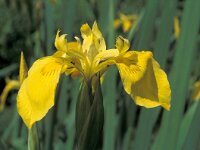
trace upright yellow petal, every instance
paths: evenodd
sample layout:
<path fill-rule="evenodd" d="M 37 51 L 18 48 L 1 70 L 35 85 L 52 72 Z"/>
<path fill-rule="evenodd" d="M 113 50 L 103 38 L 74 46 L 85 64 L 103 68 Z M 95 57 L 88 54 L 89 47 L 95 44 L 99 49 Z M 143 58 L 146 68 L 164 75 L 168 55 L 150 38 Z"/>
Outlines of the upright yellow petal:
<path fill-rule="evenodd" d="M 57 49 L 57 50 L 66 52 L 67 50 L 67 41 L 65 37 L 66 37 L 66 34 L 60 35 L 62 36 L 59 35 L 60 31 L 57 31 L 56 37 L 55 40 L 55 46 Z"/>
<path fill-rule="evenodd" d="M 98 51 L 99 52 L 106 51 L 106 44 L 104 38 L 99 38 L 101 39 L 96 39 L 95 42 L 95 46 Z"/>
<path fill-rule="evenodd" d="M 96 49 L 97 49 L 98 52 L 101 52 L 106 50 L 106 46 L 105 41 L 100 30 L 99 29 L 98 25 L 97 25 L 96 21 L 95 21 L 92 28 L 93 37 L 93 41 Z"/>
<path fill-rule="evenodd" d="M 50 108 L 54 105 L 54 100 L 56 89 L 57 83 L 58 83 L 62 68 L 63 64 L 62 60 L 54 57 L 53 56 L 49 56 L 40 59 L 35 62 L 30 69 L 28 73 L 28 77 L 25 79 L 20 88 L 17 98 L 17 105 L 18 111 L 23 120 L 29 129 L 30 128 L 31 128 L 33 124 L 37 121 L 42 119 L 46 114 Z"/>
<path fill-rule="evenodd" d="M 128 32 L 130 29 L 132 25 L 132 22 L 129 20 L 124 20 L 122 25 L 124 25 L 122 27 L 124 32 Z"/>
<path fill-rule="evenodd" d="M 123 38 L 122 36 L 118 36 L 116 40 L 116 47 L 119 51 L 121 53 L 126 52 L 129 48 L 130 47 L 130 43 L 129 43 L 128 39 Z"/>
<path fill-rule="evenodd" d="M 115 29 L 119 28 L 119 27 L 121 24 L 121 20 L 119 19 L 115 19 L 114 22 L 114 27 Z"/>
<path fill-rule="evenodd" d="M 89 25 L 86 23 L 85 25 L 84 23 L 81 27 L 80 32 L 81 30 L 81 34 L 83 38 L 83 39 L 91 35 L 92 33 L 92 31 Z"/>
<path fill-rule="evenodd" d="M 92 27 L 92 31 L 95 36 L 99 39 L 102 38 L 102 35 L 96 22 L 97 21 L 95 21 Z"/>
<path fill-rule="evenodd" d="M 20 85 L 19 81 L 15 80 L 8 80 L 4 89 L 3 90 L 2 94 L 1 92 L 0 101 L 0 110 L 1 112 L 4 108 L 5 103 L 8 95 L 10 91 L 14 89 L 18 89 L 20 86 Z"/>
<path fill-rule="evenodd" d="M 149 108 L 155 107 L 157 106 L 161 106 L 168 110 L 170 109 L 171 92 L 169 83 L 167 77 L 165 73 L 160 67 L 158 63 L 154 60 L 150 52 L 134 52 L 137 53 L 137 62 L 133 65 L 127 64 L 125 63 L 117 64 L 124 87 L 127 93 L 130 94 L 133 99 L 137 105 L 143 106 Z"/>
<path fill-rule="evenodd" d="M 83 52 L 84 53 L 87 55 L 89 52 L 91 48 L 91 46 L 93 43 L 93 38 L 92 31 L 89 25 L 87 24 L 85 24 L 81 26 L 81 29 L 80 29 L 83 40 L 83 42 L 82 46 Z M 95 52 L 96 54 L 96 51 Z"/>
<path fill-rule="evenodd" d="M 27 77 L 28 71 L 28 70 L 24 56 L 23 52 L 21 52 L 20 63 L 20 67 L 19 74 L 20 86 L 22 84 L 23 80 Z"/>

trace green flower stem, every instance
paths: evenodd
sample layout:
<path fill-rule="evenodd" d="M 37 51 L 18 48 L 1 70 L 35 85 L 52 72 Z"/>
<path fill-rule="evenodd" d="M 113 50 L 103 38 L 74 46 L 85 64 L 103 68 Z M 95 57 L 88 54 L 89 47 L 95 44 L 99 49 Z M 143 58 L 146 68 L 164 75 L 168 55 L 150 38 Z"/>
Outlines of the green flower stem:
<path fill-rule="evenodd" d="M 28 150 L 40 150 L 40 146 L 39 141 L 38 132 L 36 124 L 34 124 L 30 130 L 29 128 L 28 139 Z"/>

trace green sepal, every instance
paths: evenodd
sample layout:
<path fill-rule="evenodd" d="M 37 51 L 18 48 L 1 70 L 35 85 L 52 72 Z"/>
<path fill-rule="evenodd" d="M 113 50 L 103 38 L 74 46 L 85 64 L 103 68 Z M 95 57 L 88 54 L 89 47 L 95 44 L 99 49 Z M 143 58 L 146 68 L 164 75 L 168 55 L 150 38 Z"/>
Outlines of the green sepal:
<path fill-rule="evenodd" d="M 98 145 L 101 141 L 103 128 L 104 120 L 104 113 L 103 102 L 103 98 L 100 83 L 98 82 L 95 90 L 93 96 L 94 97 L 91 102 L 92 102 L 91 107 L 89 111 L 89 113 L 87 117 L 80 126 L 82 125 L 82 129 L 80 133 L 76 134 L 80 136 L 77 137 L 77 149 L 80 150 L 93 150 L 97 149 Z"/>
<path fill-rule="evenodd" d="M 92 96 L 90 90 L 91 92 L 90 88 L 89 88 L 87 83 L 83 81 L 81 85 L 81 88 L 79 93 L 77 102 L 76 107 L 76 123 L 75 121 L 76 129 L 76 140 L 79 137 L 83 127 L 85 121 L 88 116 L 91 106 L 91 100 Z"/>

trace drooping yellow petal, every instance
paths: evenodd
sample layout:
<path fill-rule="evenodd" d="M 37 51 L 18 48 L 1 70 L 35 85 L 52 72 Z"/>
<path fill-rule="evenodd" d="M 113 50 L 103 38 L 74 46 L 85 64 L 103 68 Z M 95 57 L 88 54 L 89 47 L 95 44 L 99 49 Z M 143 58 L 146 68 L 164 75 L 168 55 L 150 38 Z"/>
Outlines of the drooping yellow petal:
<path fill-rule="evenodd" d="M 135 51 L 130 51 L 121 56 L 116 59 L 117 64 L 117 68 L 118 67 L 122 82 L 124 86 L 125 91 L 129 94 L 131 93 L 132 89 L 132 85 L 143 77 L 144 74 L 146 69 L 147 69 L 147 64 L 149 59 L 151 59 L 152 55 L 152 53 L 150 52 L 141 52 L 139 53 Z"/>
<path fill-rule="evenodd" d="M 137 60 L 135 64 L 131 65 L 130 64 L 122 63 L 117 64 L 124 87 L 126 92 L 131 95 L 131 96 L 137 105 L 143 106 L 149 108 L 155 107 L 157 106 L 161 106 L 168 110 L 170 109 L 171 92 L 169 83 L 167 77 L 165 73 L 160 67 L 158 63 L 154 60 L 151 53 L 149 52 L 135 52 L 137 55 Z"/>
<path fill-rule="evenodd" d="M 192 88 L 192 94 L 191 98 L 194 100 L 199 100 L 200 98 L 200 81 L 196 81 L 198 82 L 195 82 Z"/>
<path fill-rule="evenodd" d="M 129 48 L 130 47 L 130 43 L 129 43 L 128 39 L 123 38 L 122 36 L 118 36 L 116 40 L 116 47 L 119 51 L 121 53 L 126 52 Z"/>
<path fill-rule="evenodd" d="M 27 77 L 28 71 L 28 70 L 24 56 L 23 52 L 21 52 L 20 63 L 20 67 L 19 74 L 20 86 L 22 84 L 23 80 Z"/>
<path fill-rule="evenodd" d="M 65 37 L 66 37 L 66 34 L 64 34 L 60 36 L 59 35 L 60 31 L 57 31 L 57 32 L 55 40 L 55 46 L 57 49 L 57 50 L 66 52 L 67 50 L 67 41 Z"/>
<path fill-rule="evenodd" d="M 22 84 L 17 97 L 17 105 L 18 111 L 23 120 L 29 129 L 30 128 L 31 128 L 33 124 L 37 121 L 42 119 L 46 114 L 50 108 L 54 105 L 54 100 L 56 89 L 57 84 L 61 73 L 63 64 L 62 59 L 59 59 L 52 56 L 48 56 L 40 59 L 36 61 L 30 69 L 28 73 L 28 77 L 26 78 Z"/>
<path fill-rule="evenodd" d="M 0 101 L 0 110 L 1 112 L 4 108 L 7 97 L 10 91 L 14 89 L 18 89 L 20 86 L 20 85 L 19 81 L 15 80 L 8 80 L 4 89 L 3 90 L 2 94 L 1 92 Z"/>
<path fill-rule="evenodd" d="M 160 67 L 158 63 L 152 58 L 150 62 L 148 64 L 147 69 L 143 77 L 144 78 L 142 78 L 132 86 L 132 93 L 131 95 L 134 99 L 136 103 L 136 104 L 150 108 L 157 106 L 161 106 L 167 110 L 171 109 L 170 108 L 171 92 L 169 82 L 165 73 Z"/>

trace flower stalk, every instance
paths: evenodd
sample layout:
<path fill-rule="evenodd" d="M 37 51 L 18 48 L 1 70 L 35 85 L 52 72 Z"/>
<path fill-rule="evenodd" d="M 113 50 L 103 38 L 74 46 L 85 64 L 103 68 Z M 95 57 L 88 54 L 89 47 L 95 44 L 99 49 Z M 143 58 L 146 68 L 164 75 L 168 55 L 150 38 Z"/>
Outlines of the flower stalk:
<path fill-rule="evenodd" d="M 38 130 L 36 125 L 37 124 L 33 125 L 31 129 L 29 129 L 28 136 L 28 150 L 40 150 L 40 147 L 38 135 Z"/>

